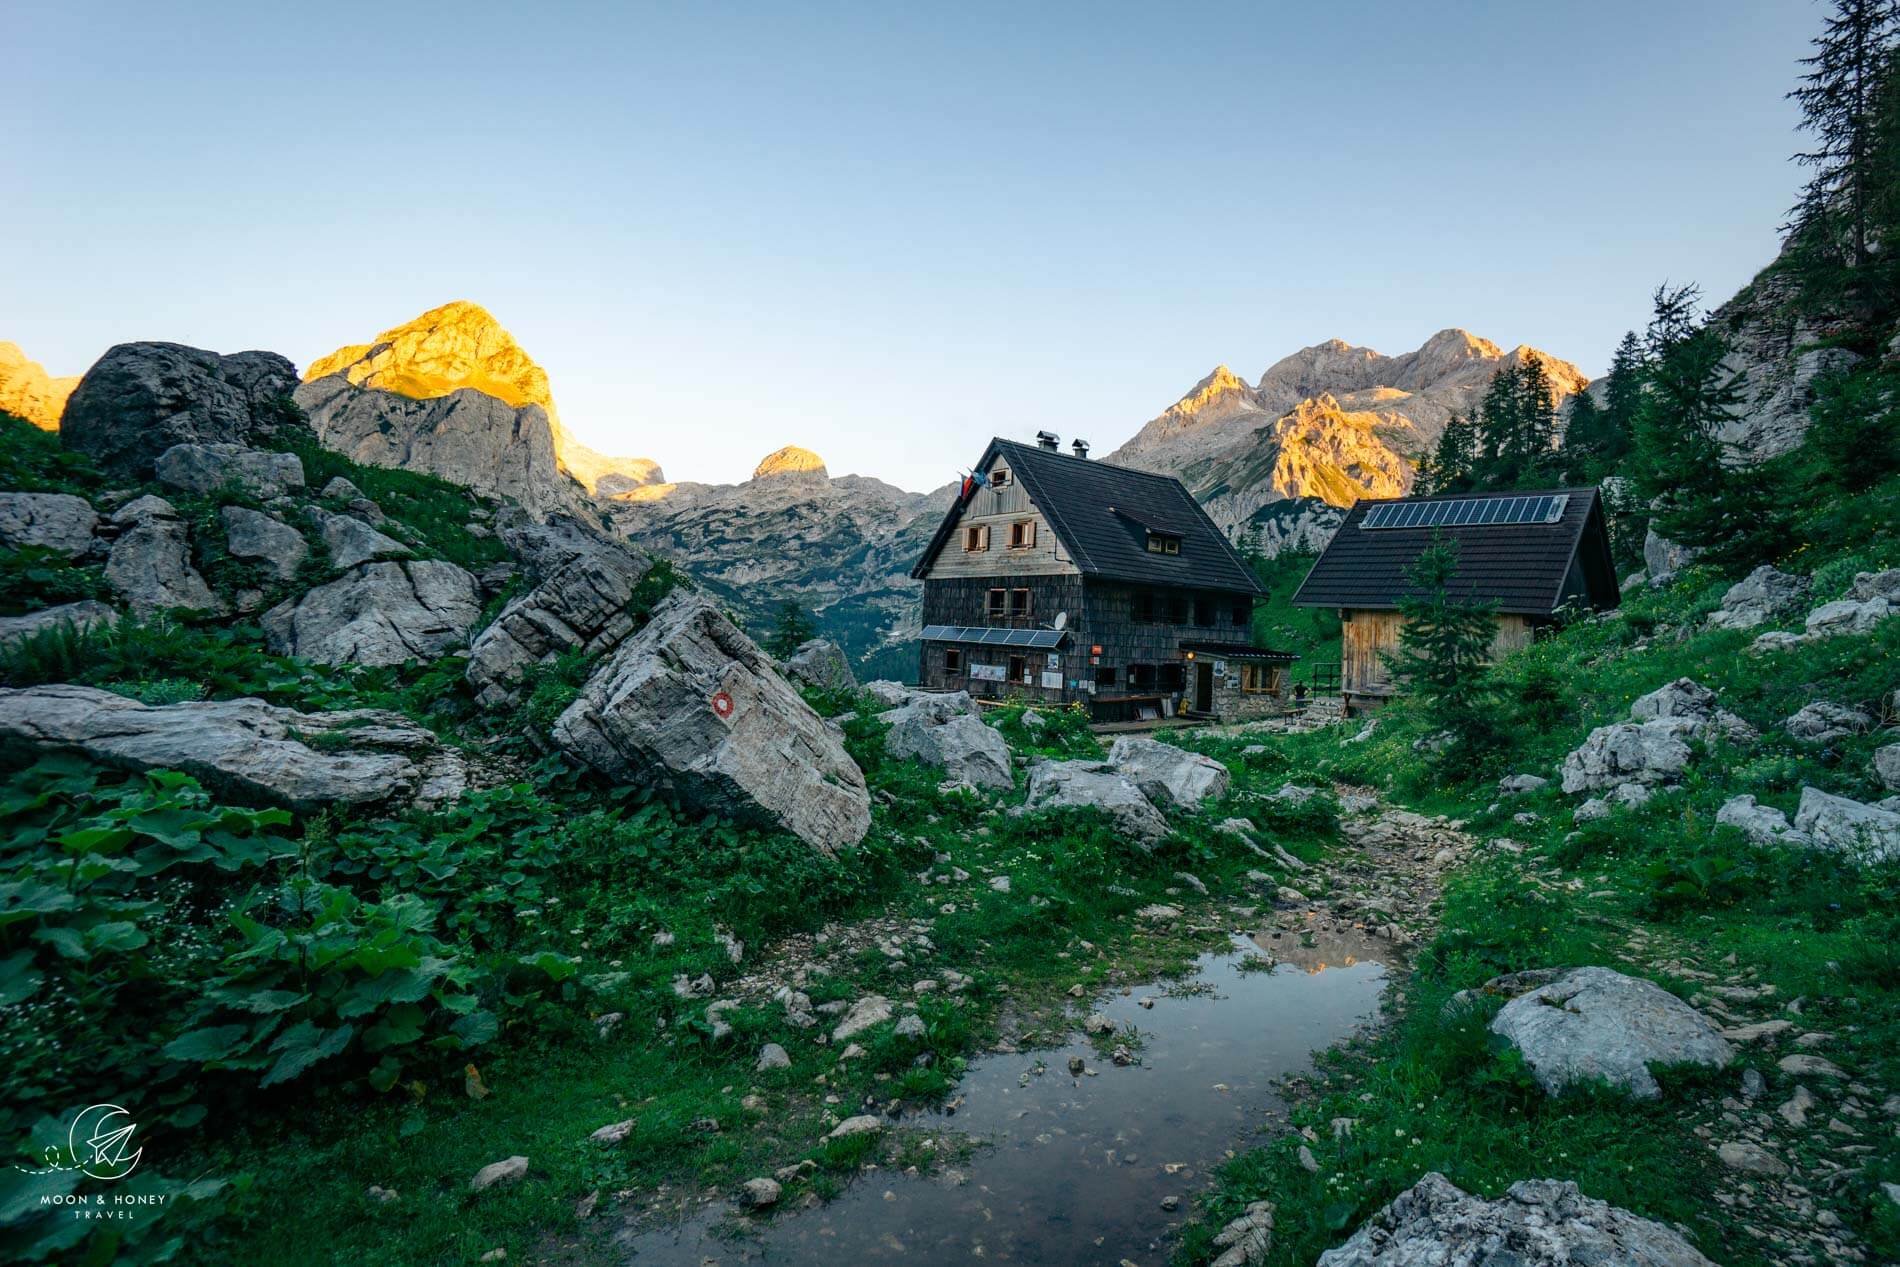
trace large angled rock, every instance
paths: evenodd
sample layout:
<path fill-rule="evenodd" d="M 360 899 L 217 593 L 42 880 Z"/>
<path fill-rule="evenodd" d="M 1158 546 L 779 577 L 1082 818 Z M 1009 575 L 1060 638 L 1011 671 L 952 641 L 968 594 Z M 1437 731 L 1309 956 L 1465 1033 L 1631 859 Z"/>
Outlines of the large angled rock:
<path fill-rule="evenodd" d="M 319 532 L 333 566 L 340 569 L 347 569 L 372 560 L 405 557 L 412 554 L 408 547 L 379 531 L 363 520 L 349 515 L 334 514 L 313 508 L 311 514 L 318 524 Z"/>
<path fill-rule="evenodd" d="M 1347 1241 L 1319 1256 L 1316 1267 L 1716 1267 L 1675 1230 L 1583 1194 L 1573 1181 L 1523 1180 L 1512 1185 L 1502 1197 L 1489 1201 L 1466 1193 L 1437 1172 L 1431 1172 L 1363 1224 Z"/>
<path fill-rule="evenodd" d="M 1211 758 L 1145 737 L 1123 736 L 1116 739 L 1108 756 L 1108 764 L 1131 782 L 1155 805 L 1196 811 L 1206 799 L 1224 797 L 1231 783 L 1227 767 Z"/>
<path fill-rule="evenodd" d="M 1810 786 L 1803 788 L 1793 824 L 1817 847 L 1847 854 L 1862 862 L 1881 862 L 1900 855 L 1900 813 L 1825 792 Z"/>
<path fill-rule="evenodd" d="M 267 501 L 305 488 L 305 476 L 301 460 L 292 453 L 257 450 L 236 443 L 178 444 L 159 455 L 153 466 L 158 481 L 170 488 L 206 497 L 228 487 Z"/>
<path fill-rule="evenodd" d="M 1164 838 L 1171 830 L 1163 816 L 1132 781 L 1105 762 L 1077 761 L 1058 762 L 1044 761 L 1031 765 L 1023 812 L 1078 808 L 1096 809 L 1110 816 L 1119 832 L 1139 845 L 1150 846 Z"/>
<path fill-rule="evenodd" d="M 171 610 L 221 612 L 223 604 L 191 563 L 188 529 L 170 503 L 154 495 L 146 495 L 121 508 L 111 519 L 119 531 L 105 566 L 105 579 L 140 617 Z"/>
<path fill-rule="evenodd" d="M 839 737 L 773 668 L 769 657 L 704 597 L 677 590 L 657 607 L 648 626 L 622 644 L 555 724 L 552 735 L 560 746 L 614 779 L 665 786 L 706 812 L 789 831 L 824 854 L 859 842 L 870 826 L 869 798 L 864 779 Z"/>
<path fill-rule="evenodd" d="M 1693 719 L 1672 717 L 1637 723 L 1618 723 L 1594 729 L 1580 747 L 1565 756 L 1562 768 L 1562 790 L 1571 793 L 1607 788 L 1633 782 L 1648 785 L 1675 781 L 1687 769 L 1692 755 L 1687 741 L 1698 729 Z"/>
<path fill-rule="evenodd" d="M 1643 547 L 1645 568 L 1651 584 L 1659 587 L 1669 584 L 1680 569 L 1693 563 L 1700 553 L 1698 549 L 1669 540 L 1651 526 L 1647 531 Z"/>
<path fill-rule="evenodd" d="M 1784 725 L 1789 734 L 1796 739 L 1810 743 L 1826 743 L 1867 731 L 1873 727 L 1875 719 L 1860 710 L 1831 701 L 1810 702 L 1785 720 Z"/>
<path fill-rule="evenodd" d="M 1490 1028 L 1518 1048 L 1541 1086 L 1555 1096 L 1581 1081 L 1600 1079 L 1638 1099 L 1659 1099 L 1660 1089 L 1649 1069 L 1650 1064 L 1693 1064 L 1723 1067 L 1734 1057 L 1733 1048 L 1701 1013 L 1651 982 L 1599 967 L 1579 968 L 1510 1001 L 1494 1019 Z"/>
<path fill-rule="evenodd" d="M 65 448 L 87 454 L 114 474 L 136 478 L 150 476 L 157 457 L 178 443 L 249 444 L 269 434 L 287 418 L 283 405 L 298 383 L 295 369 L 287 359 L 267 351 L 225 355 L 175 344 L 147 342 L 113 346 L 83 377 L 67 403 L 59 431 Z"/>
<path fill-rule="evenodd" d="M 1743 630 L 1756 627 L 1799 605 L 1806 600 L 1811 589 L 1811 578 L 1782 572 L 1770 565 L 1761 565 L 1725 592 L 1719 609 L 1710 615 L 1706 623 L 1711 628 Z"/>
<path fill-rule="evenodd" d="M 1752 725 L 1733 713 L 1718 707 L 1718 697 L 1713 691 L 1684 676 L 1634 700 L 1629 711 L 1630 718 L 1639 722 L 1667 718 L 1685 719 L 1695 723 L 1694 734 L 1708 738 L 1723 737 L 1738 743 L 1750 742 L 1760 737 Z"/>
<path fill-rule="evenodd" d="M 1890 744 L 1877 750 L 1871 760 L 1872 769 L 1883 786 L 1890 791 L 1900 791 L 1900 744 Z"/>
<path fill-rule="evenodd" d="M 463 756 L 402 715 L 377 709 L 306 714 L 250 699 L 149 706 L 108 691 L 64 684 L 0 691 L 0 747 L 29 757 L 50 752 L 75 753 L 105 765 L 132 771 L 175 770 L 190 774 L 219 795 L 235 800 L 276 804 L 304 812 L 335 805 L 425 805 L 453 799 L 467 787 L 468 771 Z"/>
<path fill-rule="evenodd" d="M 844 651 L 828 639 L 814 638 L 800 645 L 784 663 L 784 673 L 796 682 L 819 689 L 840 690 L 856 690 L 856 680 Z"/>
<path fill-rule="evenodd" d="M 260 620 L 271 651 L 327 664 L 398 665 L 410 660 L 432 660 L 465 644 L 481 613 L 475 577 L 452 563 L 431 560 L 368 563 L 329 583 L 270 609 Z"/>
<path fill-rule="evenodd" d="M 1759 804 L 1753 795 L 1743 794 L 1730 799 L 1721 806 L 1716 815 L 1716 824 L 1735 828 L 1753 843 L 1760 845 L 1798 845 L 1811 843 L 1805 833 L 1795 828 L 1782 810 Z"/>
<path fill-rule="evenodd" d="M 651 559 L 561 516 L 544 525 L 516 525 L 503 531 L 503 539 L 525 562 L 536 582 L 530 591 L 511 601 L 471 645 L 466 675 L 480 703 L 491 708 L 507 705 L 517 698 L 522 677 L 530 667 L 575 650 L 591 655 L 610 653 L 634 630 L 629 604 L 638 586 L 652 568 Z"/>
<path fill-rule="evenodd" d="M 294 577 L 308 555 L 308 547 L 301 532 L 271 515 L 242 506 L 226 506 L 220 511 L 226 534 L 226 550 L 234 558 L 260 561 L 266 564 L 280 580 L 288 580 Z"/>
<path fill-rule="evenodd" d="M 983 723 L 967 693 L 957 692 L 944 695 L 918 694 L 905 706 L 878 715 L 890 728 L 885 734 L 884 747 L 890 755 L 903 759 L 914 759 L 943 770 L 950 779 L 981 787 L 1005 789 L 1013 787 L 1014 779 L 1007 743 L 995 729 Z"/>
<path fill-rule="evenodd" d="M 85 600 L 40 610 L 15 617 L 0 617 L 0 648 L 66 625 L 79 632 L 115 624 L 119 614 L 107 604 L 94 600 Z"/>
<path fill-rule="evenodd" d="M 1811 639 L 1868 633 L 1895 612 L 1895 605 L 1888 597 L 1876 596 L 1864 598 L 1849 597 L 1820 605 L 1809 612 L 1804 621 L 1805 637 Z"/>
<path fill-rule="evenodd" d="M 98 515 L 84 498 L 67 494 L 23 492 L 0 492 L 0 546 L 15 550 L 25 547 L 39 547 L 70 558 L 82 556 L 90 549 L 98 522 Z"/>
<path fill-rule="evenodd" d="M 1875 573 L 1858 572 L 1847 593 L 1850 599 L 1864 602 L 1878 599 L 1900 606 L 1900 568 L 1891 568 Z"/>

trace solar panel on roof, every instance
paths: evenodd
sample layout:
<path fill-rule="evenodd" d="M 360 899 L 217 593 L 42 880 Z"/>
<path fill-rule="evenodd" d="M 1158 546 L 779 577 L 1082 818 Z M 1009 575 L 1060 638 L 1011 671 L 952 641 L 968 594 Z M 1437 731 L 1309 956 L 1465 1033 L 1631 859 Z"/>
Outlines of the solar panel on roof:
<path fill-rule="evenodd" d="M 1046 649 L 1060 646 L 1064 637 L 1063 631 L 1043 629 L 1018 629 L 932 625 L 924 628 L 920 637 L 925 641 L 972 643 L 980 645 Z"/>
<path fill-rule="evenodd" d="M 1568 501 L 1568 494 L 1541 494 L 1535 495 L 1501 496 L 1382 503 L 1368 509 L 1360 524 L 1361 529 L 1399 529 L 1450 526 L 1493 526 L 1535 524 L 1553 524 L 1561 521 Z"/>

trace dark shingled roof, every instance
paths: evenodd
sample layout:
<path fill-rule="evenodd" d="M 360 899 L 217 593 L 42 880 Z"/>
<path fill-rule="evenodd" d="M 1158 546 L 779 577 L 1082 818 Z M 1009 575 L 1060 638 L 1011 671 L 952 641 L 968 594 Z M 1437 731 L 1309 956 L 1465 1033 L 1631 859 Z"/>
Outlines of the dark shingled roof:
<path fill-rule="evenodd" d="M 1049 523 L 1083 575 L 1159 586 L 1198 588 L 1252 594 L 1266 592 L 1220 530 L 1177 479 L 996 438 L 977 464 L 983 470 L 1000 454 L 1021 486 Z M 911 575 L 920 580 L 954 531 L 965 505 L 958 497 Z M 1179 555 L 1158 554 L 1147 551 L 1147 527 L 1181 536 Z"/>
<path fill-rule="evenodd" d="M 1577 598 L 1600 610 L 1615 607 L 1621 601 L 1597 488 L 1512 491 L 1513 496 L 1569 494 L 1562 517 L 1554 523 L 1376 529 L 1360 527 L 1370 508 L 1390 501 L 1419 502 L 1458 500 L 1487 494 L 1456 494 L 1427 498 L 1361 500 L 1356 503 L 1295 594 L 1294 605 L 1354 609 L 1394 609 L 1413 592 L 1405 579 L 1407 571 L 1440 532 L 1458 545 L 1459 568 L 1451 589 L 1453 598 L 1494 604 L 1500 613 L 1548 616 L 1568 599 Z"/>

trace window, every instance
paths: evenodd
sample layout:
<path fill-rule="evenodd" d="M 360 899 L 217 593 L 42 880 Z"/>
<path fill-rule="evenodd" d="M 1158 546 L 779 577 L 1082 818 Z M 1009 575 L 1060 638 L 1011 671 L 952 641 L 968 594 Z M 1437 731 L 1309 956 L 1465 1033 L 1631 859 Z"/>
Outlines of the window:
<path fill-rule="evenodd" d="M 1167 622 L 1174 625 L 1183 625 L 1188 622 L 1189 608 L 1187 600 L 1179 595 L 1169 596 L 1167 604 Z"/>
<path fill-rule="evenodd" d="M 1098 666 L 1095 670 L 1094 678 L 1095 684 L 1099 687 L 1112 687 L 1116 685 L 1117 675 L 1116 667 L 1109 666 Z"/>
<path fill-rule="evenodd" d="M 1006 590 L 1001 588 L 993 588 L 988 591 L 988 615 L 991 620 L 998 620 L 1004 618 L 1006 607 Z"/>
<path fill-rule="evenodd" d="M 955 647 L 950 647 L 945 649 L 944 660 L 945 673 L 953 675 L 960 674 L 962 670 L 962 653 L 960 649 Z"/>
<path fill-rule="evenodd" d="M 1030 615 L 1031 607 L 1031 590 L 1018 588 L 1011 590 L 1009 594 L 1009 614 L 1012 618 L 1025 619 Z"/>
<path fill-rule="evenodd" d="M 1147 538 L 1147 550 L 1152 553 L 1174 555 L 1180 554 L 1181 539 L 1175 535 L 1150 531 Z"/>
<path fill-rule="evenodd" d="M 1237 627 L 1247 627 L 1251 625 L 1252 609 L 1252 602 L 1236 602 L 1232 609 L 1232 622 Z"/>
<path fill-rule="evenodd" d="M 1155 666 L 1148 664 L 1131 664 L 1128 668 L 1128 681 L 1131 688 L 1136 689 L 1153 689 L 1156 681 Z"/>
<path fill-rule="evenodd" d="M 1036 525 L 1033 520 L 1014 521 L 1010 526 L 1010 549 L 1026 549 L 1034 546 L 1036 538 Z"/>
<path fill-rule="evenodd" d="M 1197 597 L 1193 602 L 1193 623 L 1198 626 L 1211 626 L 1216 624 L 1214 602 L 1210 599 Z"/>
<path fill-rule="evenodd" d="M 1249 663 L 1241 666 L 1241 685 L 1244 694 L 1280 694 L 1282 689 L 1282 670 L 1276 666 Z"/>
<path fill-rule="evenodd" d="M 989 550 L 989 525 L 971 525 L 965 528 L 964 549 L 968 552 L 983 552 Z"/>
<path fill-rule="evenodd" d="M 1153 623 L 1155 619 L 1155 608 L 1154 595 L 1147 591 L 1135 591 L 1132 596 L 1132 620 L 1137 623 Z"/>
<path fill-rule="evenodd" d="M 990 472 L 989 481 L 991 486 L 995 488 L 1008 487 L 1012 479 L 1010 470 L 1005 467 L 997 467 Z"/>
<path fill-rule="evenodd" d="M 1019 655 L 1010 655 L 1008 659 L 1008 680 L 1015 682 L 1027 683 L 1028 673 L 1026 657 Z"/>
<path fill-rule="evenodd" d="M 1179 691 L 1185 689 L 1185 665 L 1177 661 L 1159 666 L 1158 684 L 1161 689 L 1167 691 Z"/>

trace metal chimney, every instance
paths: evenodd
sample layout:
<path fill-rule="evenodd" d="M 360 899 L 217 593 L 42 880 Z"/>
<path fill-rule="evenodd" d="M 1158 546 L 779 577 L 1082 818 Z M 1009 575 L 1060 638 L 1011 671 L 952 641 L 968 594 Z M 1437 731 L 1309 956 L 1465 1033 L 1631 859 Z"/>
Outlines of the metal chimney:
<path fill-rule="evenodd" d="M 1086 460 L 1090 447 L 1089 443 L 1085 440 L 1079 438 L 1072 441 L 1072 451 L 1077 458 Z"/>
<path fill-rule="evenodd" d="M 1046 451 L 1053 452 L 1059 451 L 1059 437 L 1054 433 L 1046 431 L 1039 431 L 1036 435 L 1036 439 L 1040 448 Z"/>

